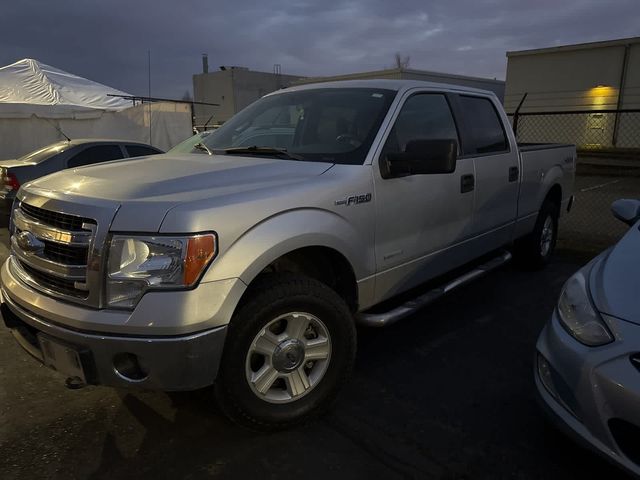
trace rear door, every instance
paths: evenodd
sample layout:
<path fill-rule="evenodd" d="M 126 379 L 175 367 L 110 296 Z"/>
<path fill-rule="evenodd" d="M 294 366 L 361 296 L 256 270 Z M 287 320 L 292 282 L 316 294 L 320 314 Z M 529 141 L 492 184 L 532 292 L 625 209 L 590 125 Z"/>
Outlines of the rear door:
<path fill-rule="evenodd" d="M 462 124 L 463 148 L 464 158 L 473 160 L 475 171 L 475 209 L 472 230 L 475 238 L 474 246 L 478 247 L 478 254 L 500 247 L 511 240 L 514 222 L 517 214 L 517 207 L 519 183 L 519 163 L 517 149 L 512 148 L 504 124 L 505 120 L 493 98 L 488 96 L 458 95 L 455 102 L 457 116 Z"/>
<path fill-rule="evenodd" d="M 408 142 L 415 140 L 453 139 L 459 142 L 458 129 L 452 113 L 448 95 L 444 93 L 419 92 L 407 94 L 393 125 L 389 132 L 374 169 L 376 213 L 376 258 L 378 274 L 376 278 L 376 298 L 381 300 L 406 290 L 468 261 L 464 248 L 453 248 L 462 245 L 471 235 L 474 200 L 474 188 L 463 188 L 465 178 L 473 178 L 473 158 L 458 159 L 455 172 L 450 174 L 412 175 L 393 178 L 383 178 L 381 165 L 388 153 L 403 152 Z"/>

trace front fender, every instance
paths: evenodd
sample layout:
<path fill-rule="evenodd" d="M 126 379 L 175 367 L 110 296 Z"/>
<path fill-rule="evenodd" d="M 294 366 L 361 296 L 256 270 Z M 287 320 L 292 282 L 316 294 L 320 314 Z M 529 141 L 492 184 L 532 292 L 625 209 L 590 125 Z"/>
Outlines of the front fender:
<path fill-rule="evenodd" d="M 375 270 L 375 262 L 372 232 L 360 232 L 345 219 L 333 212 L 317 209 L 304 208 L 283 212 L 266 219 L 245 232 L 216 259 L 206 273 L 202 281 L 206 282 L 237 277 L 248 284 L 273 261 L 290 252 L 304 247 L 319 246 L 331 248 L 343 255 L 350 263 L 358 280 L 373 274 Z"/>

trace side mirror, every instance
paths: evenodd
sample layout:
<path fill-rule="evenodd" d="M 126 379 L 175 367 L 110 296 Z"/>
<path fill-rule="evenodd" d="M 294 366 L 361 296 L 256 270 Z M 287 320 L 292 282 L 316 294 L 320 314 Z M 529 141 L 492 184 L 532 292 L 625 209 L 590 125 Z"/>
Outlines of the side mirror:
<path fill-rule="evenodd" d="M 613 202 L 611 206 L 611 210 L 615 218 L 619 219 L 630 226 L 640 219 L 640 200 L 628 199 L 620 199 Z"/>
<path fill-rule="evenodd" d="M 398 177 L 411 175 L 428 174 L 447 174 L 452 173 L 456 170 L 456 165 L 458 146 L 456 140 L 414 140 L 407 143 L 406 147 L 404 152 L 396 152 L 387 154 L 382 163 L 382 178 Z"/>

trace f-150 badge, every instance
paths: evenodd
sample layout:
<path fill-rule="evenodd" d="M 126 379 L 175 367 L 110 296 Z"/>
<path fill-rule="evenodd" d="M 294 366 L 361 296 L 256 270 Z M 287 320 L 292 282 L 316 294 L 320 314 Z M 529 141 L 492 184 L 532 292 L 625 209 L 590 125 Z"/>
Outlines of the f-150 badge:
<path fill-rule="evenodd" d="M 344 199 L 335 201 L 335 205 L 345 205 L 347 206 L 370 202 L 372 198 L 372 194 L 370 193 L 360 195 L 353 195 L 348 197 Z"/>

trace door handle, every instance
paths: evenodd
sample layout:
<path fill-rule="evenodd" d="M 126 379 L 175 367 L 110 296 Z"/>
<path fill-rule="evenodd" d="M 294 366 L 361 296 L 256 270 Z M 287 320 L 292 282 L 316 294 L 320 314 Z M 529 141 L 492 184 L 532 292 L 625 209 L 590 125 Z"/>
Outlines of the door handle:
<path fill-rule="evenodd" d="M 514 166 L 509 168 L 509 176 L 508 178 L 509 182 L 513 182 L 518 180 L 519 172 L 519 170 L 517 166 Z"/>
<path fill-rule="evenodd" d="M 475 186 L 475 180 L 474 175 L 470 174 L 466 174 L 468 175 L 462 175 L 461 178 L 461 193 L 466 193 L 474 190 Z"/>

